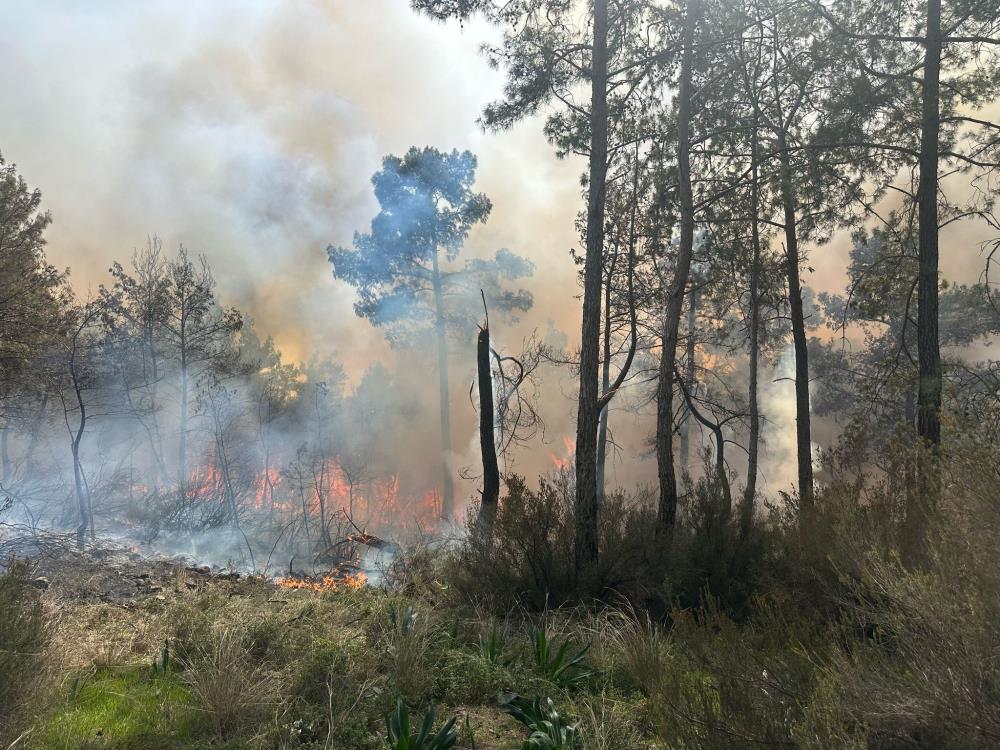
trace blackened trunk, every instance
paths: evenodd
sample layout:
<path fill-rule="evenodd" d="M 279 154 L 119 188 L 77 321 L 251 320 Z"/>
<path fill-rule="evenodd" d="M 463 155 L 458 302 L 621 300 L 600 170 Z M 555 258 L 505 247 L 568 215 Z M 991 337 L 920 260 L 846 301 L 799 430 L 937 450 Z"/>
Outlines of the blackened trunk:
<path fill-rule="evenodd" d="M 930 453 L 918 462 L 918 488 L 907 511 L 907 534 L 910 551 L 916 555 L 923 548 L 929 512 L 937 505 L 940 489 L 940 476 L 936 462 L 941 439 L 942 375 L 939 344 L 938 319 L 938 268 L 939 264 L 937 195 L 938 189 L 938 159 L 940 119 L 939 90 L 941 43 L 941 0 L 928 0 L 925 60 L 922 88 L 922 110 L 918 197 L 918 277 L 917 284 L 918 306 L 917 337 L 918 361 L 917 428 L 922 449 Z"/>
<path fill-rule="evenodd" d="M 684 45 L 679 76 L 677 129 L 678 133 L 677 155 L 679 184 L 678 189 L 680 221 L 680 237 L 675 275 L 667 293 L 657 395 L 656 451 L 659 487 L 658 521 L 662 531 L 671 535 L 676 519 L 678 497 L 673 452 L 673 385 L 679 324 L 692 260 L 694 236 L 694 216 L 693 193 L 690 165 L 690 132 L 694 33 L 701 11 L 700 0 L 689 0 L 684 25 Z"/>
<path fill-rule="evenodd" d="M 438 264 L 437 252 L 433 256 L 433 286 L 435 309 L 435 334 L 438 359 L 440 421 L 442 452 L 442 494 L 441 517 L 447 521 L 452 520 L 454 511 L 454 489 L 451 465 L 452 445 L 450 425 L 449 379 L 443 293 L 441 276 Z"/>
<path fill-rule="evenodd" d="M 808 351 L 800 276 L 800 262 L 796 218 L 796 204 L 792 181 L 791 167 L 784 132 L 779 132 L 778 143 L 780 158 L 781 196 L 784 218 L 785 253 L 789 308 L 791 321 L 795 362 L 796 442 L 799 492 L 803 518 L 808 517 L 812 510 L 814 498 L 809 383 Z"/>
<path fill-rule="evenodd" d="M 608 0 L 595 0 L 591 73 L 591 137 L 589 161 L 589 182 L 581 341 L 580 380 L 575 457 L 575 557 L 577 570 L 582 570 L 598 560 L 597 437 L 599 412 L 598 393 L 601 305 L 602 258 L 604 241 L 605 189 L 608 133 L 607 128 L 607 66 Z"/>
<path fill-rule="evenodd" d="M 480 413 L 480 441 L 484 480 L 480 518 L 487 524 L 491 524 L 497 510 L 500 488 L 500 477 L 495 443 L 494 402 L 490 354 L 490 337 L 488 327 L 482 327 L 479 332 L 477 342 L 477 364 Z"/>

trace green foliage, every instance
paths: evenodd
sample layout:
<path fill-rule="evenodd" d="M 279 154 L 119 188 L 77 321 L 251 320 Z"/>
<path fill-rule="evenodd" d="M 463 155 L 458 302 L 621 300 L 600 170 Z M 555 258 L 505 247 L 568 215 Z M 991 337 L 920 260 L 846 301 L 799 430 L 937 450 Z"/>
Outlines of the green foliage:
<path fill-rule="evenodd" d="M 556 708 L 551 698 L 546 698 L 544 704 L 539 697 L 532 700 L 518 696 L 514 696 L 504 703 L 504 710 L 531 731 L 529 738 L 522 744 L 522 750 L 570 750 L 578 746 L 580 741 L 579 722 L 567 724 Z"/>
<path fill-rule="evenodd" d="M 5 728 L 14 724 L 18 712 L 24 702 L 31 697 L 31 692 L 35 682 L 41 677 L 40 668 L 51 635 L 50 627 L 37 592 L 30 585 L 31 568 L 24 561 L 13 561 L 0 576 L 0 728 Z M 0 729 L 0 740 L 4 737 L 4 730 Z"/>
<path fill-rule="evenodd" d="M 491 623 L 490 629 L 487 635 L 480 634 L 479 646 L 481 654 L 484 660 L 493 665 L 497 665 L 509 663 L 510 659 L 504 659 L 504 654 L 506 647 L 506 639 L 499 629 L 496 621 L 494 619 Z"/>
<path fill-rule="evenodd" d="M 564 687 L 577 685 L 592 676 L 594 672 L 585 662 L 586 657 L 592 644 L 587 644 L 574 654 L 570 654 L 571 642 L 567 639 L 555 650 L 554 643 L 550 641 L 544 628 L 536 628 L 531 631 L 533 663 L 537 672 L 552 682 Z"/>
<path fill-rule="evenodd" d="M 152 662 L 152 675 L 155 677 L 160 674 L 165 674 L 168 670 L 170 666 L 170 660 L 169 639 L 164 639 L 162 649 L 158 659 L 155 655 Z"/>
<path fill-rule="evenodd" d="M 644 493 L 628 496 L 618 493 L 605 496 L 599 530 L 602 549 L 614 549 L 616 554 L 602 556 L 598 567 L 582 578 L 577 574 L 573 552 L 574 524 L 571 487 L 542 479 L 537 490 L 531 489 L 523 478 L 509 475 L 506 479 L 506 492 L 488 535 L 475 528 L 466 536 L 460 549 L 443 574 L 446 581 L 463 598 L 501 613 L 517 607 L 539 612 L 552 605 L 576 601 L 591 603 L 596 599 L 619 602 L 623 597 L 643 606 L 662 586 L 667 558 L 665 546 L 656 537 L 655 511 L 651 497 Z"/>
<path fill-rule="evenodd" d="M 47 750 L 78 750 L 83 747 L 104 748 L 147 748 L 151 749 L 188 747 L 197 736 L 198 714 L 186 689 L 177 674 L 165 673 L 157 680 L 150 680 L 146 669 L 141 666 L 124 670 L 100 670 L 80 675 L 70 683 L 69 693 L 60 699 L 64 702 L 31 733 L 29 747 Z"/>
<path fill-rule="evenodd" d="M 408 602 L 401 602 L 389 606 L 387 614 L 389 621 L 393 630 L 400 635 L 405 636 L 413 633 L 417 621 L 418 613 L 412 604 Z"/>
<path fill-rule="evenodd" d="M 415 734 L 411 731 L 409 711 L 405 703 L 400 698 L 394 711 L 385 717 L 387 729 L 386 745 L 391 750 L 447 750 L 457 744 L 458 736 L 454 728 L 456 721 L 455 717 L 449 718 L 436 733 L 432 734 L 434 722 L 434 712 L 432 706 L 427 709 L 419 731 Z"/>

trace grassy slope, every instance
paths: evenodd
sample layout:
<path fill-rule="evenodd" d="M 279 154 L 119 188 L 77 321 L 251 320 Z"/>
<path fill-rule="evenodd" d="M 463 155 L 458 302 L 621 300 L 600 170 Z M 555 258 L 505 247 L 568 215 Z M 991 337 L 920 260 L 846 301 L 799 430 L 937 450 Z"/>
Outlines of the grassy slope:
<path fill-rule="evenodd" d="M 462 747 L 517 748 L 527 733 L 498 706 L 499 693 L 552 697 L 568 716 L 605 725 L 610 747 L 636 747 L 637 734 L 625 719 L 642 697 L 619 688 L 609 672 L 599 672 L 571 688 L 548 680 L 533 667 L 528 623 L 501 624 L 502 646 L 493 660 L 483 652 L 480 638 L 488 636 L 493 621 L 471 613 L 430 606 L 426 597 L 413 601 L 371 590 L 287 591 L 254 580 L 228 581 L 189 590 L 180 569 L 174 586 L 124 607 L 116 604 L 59 602 L 52 661 L 56 678 L 45 704 L 36 710 L 26 748 L 82 748 L 297 747 L 356 748 L 381 747 L 385 712 L 399 693 L 420 712 L 434 704 L 439 717 L 457 715 Z M 561 617 L 549 620 L 550 631 L 576 629 L 569 637 L 578 644 L 592 640 L 584 622 Z M 163 638 L 169 638 L 173 655 L 171 673 L 154 675 L 150 662 L 161 653 Z M 246 682 L 232 694 L 217 695 L 220 683 L 238 684 Z M 220 656 L 220 636 L 238 644 Z M 600 649 L 596 649 L 590 661 L 601 661 Z M 228 706 L 231 716 L 215 721 Z"/>

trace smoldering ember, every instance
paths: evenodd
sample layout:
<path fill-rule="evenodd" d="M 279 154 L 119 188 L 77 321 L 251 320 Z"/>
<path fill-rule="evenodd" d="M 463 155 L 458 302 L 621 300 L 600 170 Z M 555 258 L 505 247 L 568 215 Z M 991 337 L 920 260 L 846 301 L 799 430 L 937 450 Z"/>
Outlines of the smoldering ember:
<path fill-rule="evenodd" d="M 762 748 L 887 750 L 1000 748 L 1000 364 L 991 345 L 1000 333 L 1000 7 L 995 0 L 219 0 L 6 4 L 0 53 L 0 750 L 668 750 Z"/>

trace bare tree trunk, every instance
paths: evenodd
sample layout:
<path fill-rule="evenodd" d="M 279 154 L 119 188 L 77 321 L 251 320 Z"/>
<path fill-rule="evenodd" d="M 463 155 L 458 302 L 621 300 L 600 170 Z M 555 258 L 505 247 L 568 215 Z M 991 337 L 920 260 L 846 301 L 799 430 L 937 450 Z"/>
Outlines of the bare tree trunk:
<path fill-rule="evenodd" d="M 940 490 L 940 476 L 936 462 L 941 439 L 942 374 L 940 356 L 938 326 L 938 285 L 939 265 L 937 192 L 940 115 L 939 90 L 941 46 L 941 0 L 928 0 L 924 72 L 922 86 L 922 109 L 918 196 L 918 316 L 917 333 L 918 367 L 917 430 L 922 448 L 932 454 L 918 462 L 918 490 L 906 514 L 906 535 L 911 554 L 919 558 L 924 545 L 929 512 L 937 506 Z"/>
<path fill-rule="evenodd" d="M 69 411 L 64 400 L 63 404 L 64 416 L 71 439 L 71 452 L 73 463 L 75 492 L 77 500 L 79 516 L 79 524 L 77 528 L 77 549 L 83 549 L 87 533 L 89 528 L 93 539 L 93 522 L 92 509 L 81 457 L 81 445 L 88 419 L 87 411 L 76 363 L 76 341 L 74 340 L 69 365 L 70 379 L 79 414 L 76 430 L 72 429 L 69 424 Z"/>
<path fill-rule="evenodd" d="M 441 516 L 445 521 L 452 520 L 454 512 L 454 487 L 451 461 L 452 446 L 450 418 L 448 357 L 445 325 L 443 292 L 436 250 L 433 256 L 433 285 L 435 308 L 435 331 L 438 361 L 440 414 L 440 423 L 442 447 L 442 497 Z"/>
<path fill-rule="evenodd" d="M 180 400 L 177 480 L 178 486 L 178 506 L 183 512 L 187 503 L 187 464 L 186 460 L 187 446 L 187 437 L 189 376 L 187 368 L 187 347 L 185 327 L 186 323 L 183 319 L 181 323 L 180 348 Z"/>
<path fill-rule="evenodd" d="M 684 47 L 681 62 L 678 92 L 678 135 L 677 154 L 679 186 L 680 239 L 675 274 L 667 292 L 657 394 L 656 450 L 659 487 L 658 521 L 661 529 L 669 535 L 675 524 L 678 498 L 673 451 L 673 385 L 679 324 L 693 255 L 694 227 L 693 189 L 690 168 L 690 137 L 694 36 L 701 12 L 700 0 L 689 0 L 685 17 L 683 35 Z"/>
<path fill-rule="evenodd" d="M 691 415 L 712 432 L 716 442 L 715 461 L 715 470 L 716 478 L 722 490 L 722 503 L 720 509 L 720 517 L 726 523 L 731 515 L 732 507 L 732 500 L 731 487 L 725 461 L 725 441 L 721 423 L 713 422 L 701 413 L 695 404 L 691 393 L 687 388 L 679 373 L 675 374 Z"/>
<path fill-rule="evenodd" d="M 696 340 L 697 312 L 699 297 L 699 290 L 692 285 L 688 297 L 687 336 L 685 344 L 685 384 L 688 390 L 693 393 L 695 380 L 696 364 Z M 679 455 L 682 472 L 690 474 L 691 470 L 690 461 L 690 437 L 692 422 L 690 415 L 686 415 L 680 427 L 680 440 Z"/>
<path fill-rule="evenodd" d="M 607 437 L 609 404 L 606 404 L 600 413 L 598 429 L 597 458 L 597 496 L 598 510 L 602 506 L 605 493 L 605 485 L 607 450 Z M 604 300 L 605 311 L 604 315 L 603 356 L 601 386 L 601 392 L 606 393 L 610 387 L 611 345 L 611 281 L 613 274 L 609 273 L 607 284 L 605 289 Z"/>
<path fill-rule="evenodd" d="M 759 344 L 760 332 L 760 309 L 759 288 L 761 246 L 759 228 L 759 202 L 758 161 L 759 155 L 758 124 L 756 112 L 751 137 L 751 204 L 750 209 L 752 254 L 750 280 L 750 321 L 749 386 L 748 390 L 749 408 L 749 433 L 747 479 L 741 511 L 741 533 L 744 538 L 749 535 L 753 522 L 758 468 L 760 423 L 758 396 Z"/>
<path fill-rule="evenodd" d="M 500 490 L 500 478 L 495 443 L 494 408 L 489 328 L 487 322 L 485 326 L 480 328 L 477 341 L 477 362 L 480 422 L 479 426 L 484 482 L 480 512 L 480 519 L 489 526 L 496 515 Z"/>
<path fill-rule="evenodd" d="M 575 460 L 575 557 L 577 570 L 582 570 L 598 560 L 597 437 L 599 415 L 598 380 L 601 312 L 601 298 L 608 132 L 607 89 L 607 70 L 608 0 L 595 0 L 591 73 L 591 138 L 589 160 L 589 180 L 581 342 L 580 379 Z"/>
<path fill-rule="evenodd" d="M 796 439 L 799 492 L 804 520 L 811 514 L 814 500 L 810 406 L 808 352 L 800 276 L 800 263 L 796 219 L 796 204 L 792 184 L 792 175 L 784 130 L 779 130 L 777 144 L 780 154 L 780 183 L 784 222 L 786 268 L 789 303 L 795 361 Z"/>
<path fill-rule="evenodd" d="M 605 260 L 606 277 L 604 292 L 604 305 L 601 383 L 601 393 L 607 393 L 611 385 L 611 363 L 612 313 L 611 309 L 613 281 L 617 265 L 619 248 L 617 239 L 614 244 L 614 250 L 610 258 Z M 600 410 L 598 430 L 597 459 L 597 496 L 599 513 L 603 503 L 605 489 L 609 403 Z"/>

